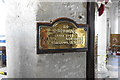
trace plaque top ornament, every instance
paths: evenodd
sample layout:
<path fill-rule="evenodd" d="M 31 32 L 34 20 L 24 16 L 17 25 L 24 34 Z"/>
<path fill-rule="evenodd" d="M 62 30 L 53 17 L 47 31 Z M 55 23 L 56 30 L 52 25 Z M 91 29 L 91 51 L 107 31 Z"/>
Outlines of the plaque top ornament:
<path fill-rule="evenodd" d="M 51 23 L 49 23 L 37 22 L 37 52 L 38 54 L 42 53 L 40 54 L 47 53 L 52 53 L 67 52 L 85 51 L 87 51 L 87 47 L 88 35 L 88 29 L 87 25 L 83 24 L 76 24 L 76 22 L 71 19 L 67 18 L 59 18 L 55 20 Z"/>

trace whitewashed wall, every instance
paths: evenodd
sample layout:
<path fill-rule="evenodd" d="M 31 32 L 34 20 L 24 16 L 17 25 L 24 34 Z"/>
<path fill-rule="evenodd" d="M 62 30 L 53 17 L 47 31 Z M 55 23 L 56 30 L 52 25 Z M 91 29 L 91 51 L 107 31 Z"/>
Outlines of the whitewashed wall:
<path fill-rule="evenodd" d="M 120 34 L 120 15 L 118 18 L 118 34 Z M 120 13 L 119 12 L 119 14 L 120 14 Z"/>
<path fill-rule="evenodd" d="M 2 0 L 0 2 L 0 35 L 5 35 L 5 26 L 6 14 L 6 10 L 5 5 L 2 1 Z"/>
<path fill-rule="evenodd" d="M 83 7 L 83 4 L 78 2 L 76 3 L 41 3 L 40 0 L 6 0 L 7 10 L 8 8 L 7 23 L 7 55 L 8 77 L 15 78 L 63 78 L 67 77 L 72 78 L 85 78 L 86 76 L 86 53 L 82 53 L 78 52 L 64 54 L 45 54 L 37 55 L 36 50 L 36 20 L 39 21 L 49 21 L 59 17 L 66 17 L 74 19 L 76 22 L 81 23 L 86 23 L 86 9 L 87 8 Z M 83 20 L 81 20 L 77 17 L 80 15 L 82 15 L 84 16 Z"/>
<path fill-rule="evenodd" d="M 118 34 L 118 2 L 113 2 L 111 6 L 110 7 L 110 20 L 111 30 L 111 34 Z"/>
<path fill-rule="evenodd" d="M 120 16 L 118 19 L 118 2 L 111 2 L 113 3 L 109 3 L 107 6 L 107 8 L 105 8 L 104 14 L 101 16 L 96 15 L 99 13 L 96 13 L 95 29 L 95 34 L 97 35 L 98 33 L 98 58 L 97 63 L 98 61 L 97 67 L 98 73 L 103 73 L 101 74 L 107 73 L 106 63 L 107 46 L 108 45 L 109 47 L 110 43 L 110 34 L 116 34 L 120 33 L 120 31 L 119 33 L 120 29 L 118 25 L 120 24 L 118 20 L 120 19 Z M 104 76 L 105 77 L 109 75 L 107 74 L 106 75 L 102 75 L 102 76 L 98 75 L 98 77 L 102 77 Z M 109 21 L 107 24 L 107 20 Z M 109 31 L 111 32 L 108 32 Z"/>
<path fill-rule="evenodd" d="M 100 17 L 98 16 L 96 20 L 96 30 L 97 30 L 96 34 L 98 34 L 98 61 L 97 59 L 98 63 L 97 66 L 98 64 L 98 71 L 106 71 L 106 66 L 104 65 L 106 65 L 105 61 L 106 59 L 105 54 L 106 56 L 106 51 L 107 41 L 106 43 L 107 39 L 107 23 L 106 25 L 107 19 L 107 18 L 106 14 L 107 16 L 106 11 L 103 12 L 105 13 L 101 16 Z"/>
<path fill-rule="evenodd" d="M 108 11 L 106 7 L 104 13 L 100 16 L 98 16 L 98 12 L 96 12 L 95 27 L 95 31 L 96 37 L 98 34 L 98 40 L 97 45 L 98 43 L 97 54 L 97 69 L 98 73 L 97 71 L 98 75 L 95 76 L 98 78 L 102 78 L 107 76 L 107 74 L 105 74 L 107 71 L 106 64 L 106 60 L 105 62 L 106 58 L 106 56 L 107 52 L 106 54 L 107 48 L 107 19 L 109 16 L 108 12 L 107 14 Z M 103 74 L 105 75 L 102 75 Z"/>
<path fill-rule="evenodd" d="M 8 77 L 17 78 L 24 78 L 29 77 L 35 78 L 36 76 L 36 67 L 37 63 L 36 46 L 36 21 L 36 7 L 35 7 L 36 5 L 34 1 L 30 0 L 6 0 L 5 3 L 7 6 L 7 19 L 6 23 L 7 23 L 6 27 L 7 43 L 7 65 Z"/>

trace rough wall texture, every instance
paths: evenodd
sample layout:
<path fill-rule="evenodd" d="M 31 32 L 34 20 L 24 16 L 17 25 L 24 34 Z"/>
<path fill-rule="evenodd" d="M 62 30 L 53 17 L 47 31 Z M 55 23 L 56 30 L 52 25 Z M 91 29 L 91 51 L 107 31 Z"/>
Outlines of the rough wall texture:
<path fill-rule="evenodd" d="M 118 23 L 118 34 L 120 34 L 120 23 Z M 118 18 L 118 22 L 120 22 L 120 15 Z M 119 14 L 120 14 L 120 13 L 119 12 Z"/>
<path fill-rule="evenodd" d="M 29 0 L 17 0 L 9 1 L 9 0 L 4 3 L 7 5 L 8 12 L 6 30 L 7 28 L 7 55 L 8 77 L 14 77 L 12 78 L 19 77 L 17 78 L 24 77 L 36 77 L 35 70 L 36 72 L 36 63 L 37 65 L 36 58 L 36 40 L 36 30 L 35 26 L 36 24 L 35 19 L 36 21 L 36 16 L 35 14 L 33 1 Z"/>
<path fill-rule="evenodd" d="M 111 34 L 118 34 L 118 22 L 119 24 L 118 19 L 118 2 L 113 2 L 110 7 L 110 22 L 111 30 Z"/>
<path fill-rule="evenodd" d="M 86 8 L 84 7 L 87 7 L 87 4 L 82 2 L 39 2 L 38 5 L 37 20 L 40 21 L 50 21 L 60 17 L 66 17 L 70 18 L 74 20 L 78 23 L 86 24 Z M 81 19 L 78 17 L 82 16 L 84 18 Z"/>
<path fill-rule="evenodd" d="M 66 17 L 74 19 L 76 22 L 81 23 L 86 23 L 86 10 L 82 5 L 84 4 L 80 3 L 41 3 L 36 0 L 37 1 L 31 0 L 15 0 L 9 1 L 11 0 L 6 0 L 7 10 L 8 8 L 7 27 L 7 55 L 8 55 L 7 59 L 8 73 L 8 77 L 17 78 L 63 78 L 67 77 L 72 78 L 85 78 L 86 74 L 86 53 L 82 53 L 78 52 L 64 54 L 45 54 L 37 55 L 36 52 L 36 20 L 39 21 L 49 21 L 59 17 Z M 81 15 L 84 17 L 83 20 L 80 20 L 79 17 Z"/>

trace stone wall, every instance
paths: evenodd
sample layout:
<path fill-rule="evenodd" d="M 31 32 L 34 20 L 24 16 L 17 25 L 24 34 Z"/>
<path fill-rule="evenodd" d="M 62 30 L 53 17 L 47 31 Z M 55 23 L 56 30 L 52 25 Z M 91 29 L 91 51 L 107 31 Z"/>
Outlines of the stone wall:
<path fill-rule="evenodd" d="M 8 10 L 7 19 L 7 23 L 6 27 L 7 31 L 7 63 L 8 77 L 15 78 L 66 78 L 85 78 L 86 76 L 86 53 L 76 52 L 69 53 L 65 54 L 64 53 L 60 54 L 56 53 L 57 54 L 39 54 L 39 56 L 36 52 L 36 21 L 45 21 L 49 22 L 51 20 L 55 19 L 59 17 L 67 17 L 73 19 L 78 23 L 86 23 L 86 10 L 85 5 L 87 5 L 80 2 L 75 3 L 71 3 L 67 2 L 68 3 L 62 3 L 58 2 L 56 3 L 40 2 L 40 0 L 5 0 L 5 4 L 7 5 L 7 12 Z M 84 16 L 82 20 L 78 19 L 80 15 Z"/>

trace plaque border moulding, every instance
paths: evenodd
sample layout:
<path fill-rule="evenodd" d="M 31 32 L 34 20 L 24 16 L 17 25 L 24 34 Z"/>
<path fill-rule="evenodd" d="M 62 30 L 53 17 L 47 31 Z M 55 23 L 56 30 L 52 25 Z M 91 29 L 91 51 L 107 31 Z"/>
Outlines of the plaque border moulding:
<path fill-rule="evenodd" d="M 63 17 L 59 18 L 58 18 L 54 20 L 51 22 L 37 22 L 37 54 L 49 54 L 58 53 L 62 53 L 67 52 L 65 53 L 74 52 L 84 52 L 88 51 L 88 33 L 89 29 L 87 24 L 78 24 L 73 20 L 69 18 Z M 61 22 L 66 22 L 71 23 L 77 27 L 78 28 L 84 28 L 86 31 L 87 32 L 86 37 L 86 47 L 84 48 L 68 48 L 64 49 L 66 48 L 62 49 L 40 49 L 40 39 L 41 41 L 40 36 L 40 29 L 42 26 L 53 27 L 54 24 L 59 23 Z"/>

